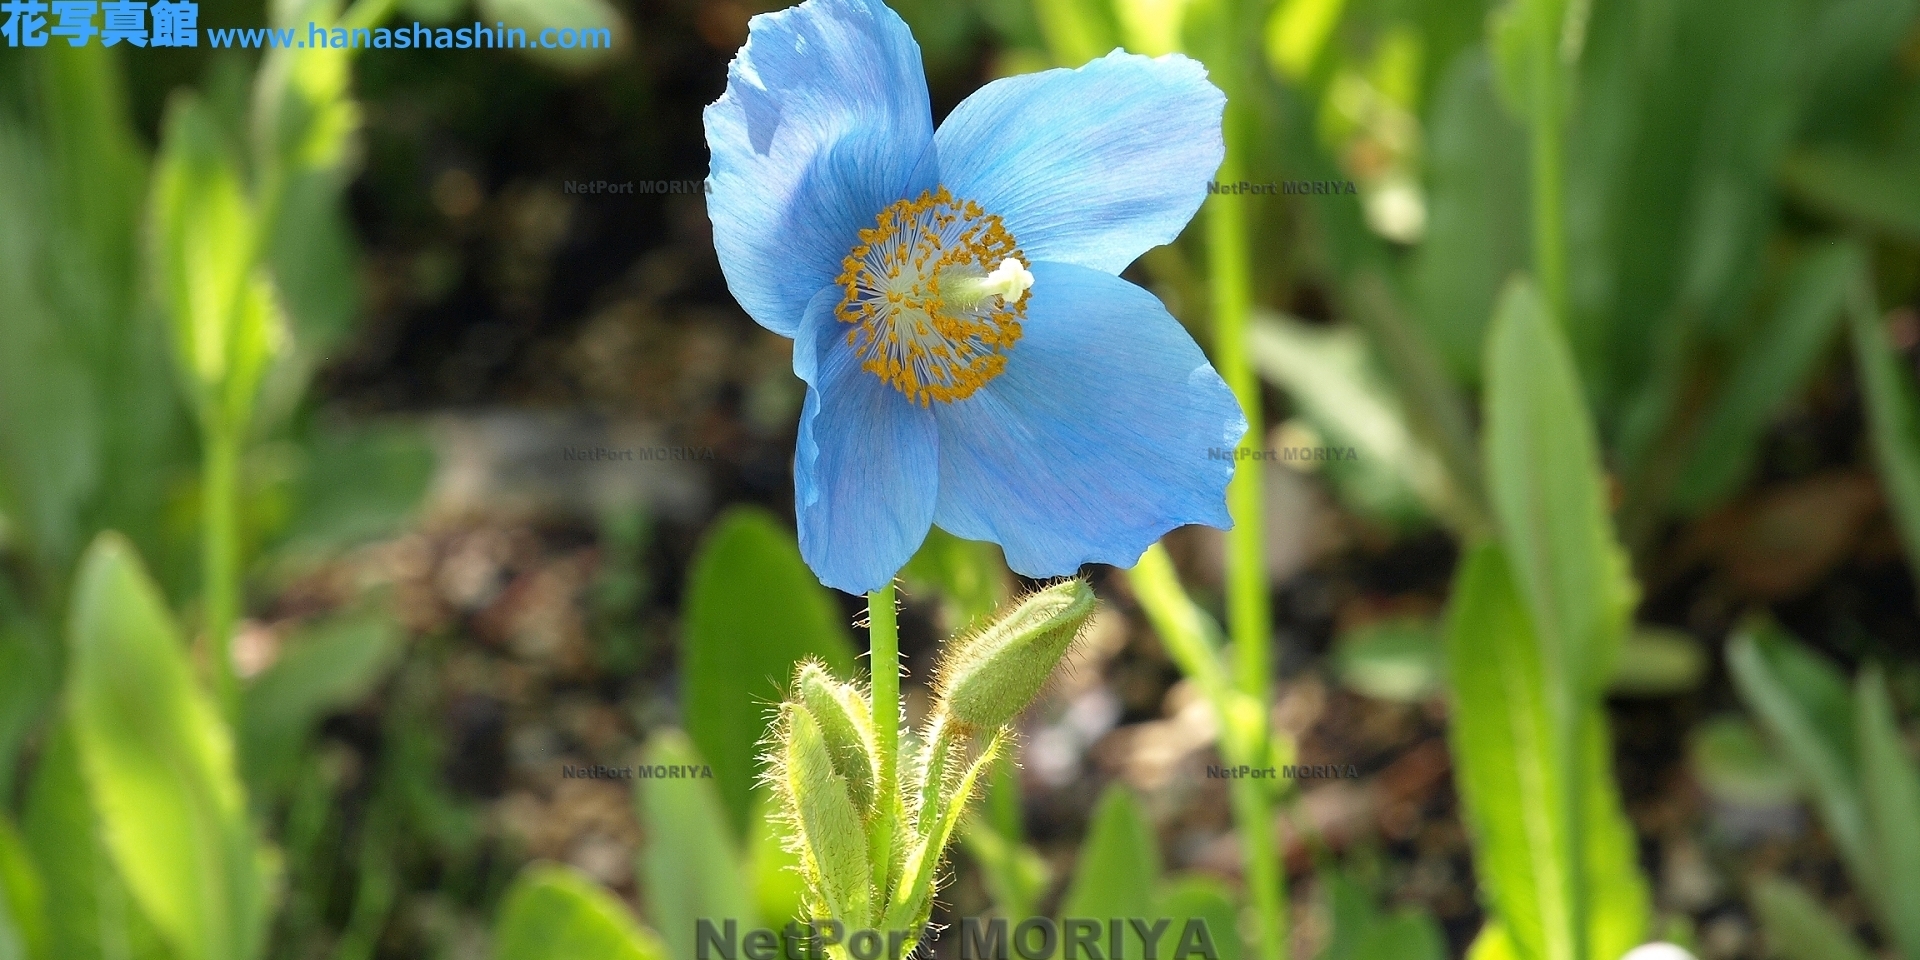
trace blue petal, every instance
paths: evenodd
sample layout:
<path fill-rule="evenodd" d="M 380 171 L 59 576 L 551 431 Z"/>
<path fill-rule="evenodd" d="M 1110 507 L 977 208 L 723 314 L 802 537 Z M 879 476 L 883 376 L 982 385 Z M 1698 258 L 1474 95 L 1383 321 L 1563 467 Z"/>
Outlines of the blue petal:
<path fill-rule="evenodd" d="M 943 122 L 935 137 L 940 181 L 956 196 L 973 200 L 1001 217 L 1029 259 L 1076 264 L 1116 274 L 1149 248 L 1173 241 L 1196 212 L 1223 157 L 1222 118 L 1225 99 L 1198 62 L 1175 54 L 1153 59 L 1117 51 L 1075 70 L 1058 69 L 993 81 L 966 99 Z"/>
<path fill-rule="evenodd" d="M 913 189 L 932 185 L 912 183 L 913 171 L 931 143 L 932 122 L 919 49 L 904 21 L 878 0 L 808 0 L 794 8 L 752 18 L 749 38 L 729 67 L 727 90 L 704 114 L 711 159 L 708 206 L 721 265 L 734 296 L 759 324 L 792 338 L 811 296 L 837 276 L 861 229 L 871 227 L 880 211 Z"/>
<path fill-rule="evenodd" d="M 795 461 L 796 508 L 800 548 L 804 559 L 824 584 L 853 594 L 867 593 L 885 586 L 908 561 L 930 530 L 938 487 L 938 432 L 931 412 L 908 401 L 902 393 L 859 367 L 857 353 L 845 343 L 845 328 L 832 313 L 841 291 L 831 287 L 821 290 L 807 308 L 795 341 L 794 370 L 809 386 L 800 422 Z"/>
<path fill-rule="evenodd" d="M 1080 266 L 1038 262 L 1021 339 L 1009 350 L 1007 369 L 968 399 L 934 408 L 939 425 L 940 481 L 935 523 L 958 536 L 999 542 L 1012 569 L 1031 578 L 1071 574 L 1087 561 L 1129 566 L 1162 534 L 1185 523 L 1231 526 L 1223 495 L 1234 468 L 1230 453 L 1248 427 L 1235 398 L 1192 339 L 1152 294 L 1118 277 Z"/>

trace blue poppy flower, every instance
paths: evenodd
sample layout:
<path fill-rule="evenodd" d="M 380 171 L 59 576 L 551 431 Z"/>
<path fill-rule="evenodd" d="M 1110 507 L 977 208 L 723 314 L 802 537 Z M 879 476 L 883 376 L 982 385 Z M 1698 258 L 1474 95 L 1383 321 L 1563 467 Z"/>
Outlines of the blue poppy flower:
<path fill-rule="evenodd" d="M 1187 523 L 1230 526 L 1223 495 L 1234 461 L 1214 452 L 1237 444 L 1247 426 L 1233 396 L 1196 344 L 1153 295 L 1116 276 L 1145 250 L 1172 241 L 1196 212 L 1223 155 L 1223 96 L 1193 59 L 1114 53 L 1083 66 L 996 80 L 971 95 L 935 131 L 918 47 L 904 21 L 877 0 L 810 0 L 751 20 L 749 40 L 730 65 L 726 93 L 704 112 L 711 159 L 708 200 L 720 262 L 735 298 L 760 325 L 795 340 L 794 370 L 808 385 L 794 464 L 801 553 L 825 585 L 858 594 L 885 586 L 936 524 L 959 537 L 998 542 L 1013 570 L 1034 578 L 1070 574 L 1089 561 L 1130 566 L 1162 533 Z"/>

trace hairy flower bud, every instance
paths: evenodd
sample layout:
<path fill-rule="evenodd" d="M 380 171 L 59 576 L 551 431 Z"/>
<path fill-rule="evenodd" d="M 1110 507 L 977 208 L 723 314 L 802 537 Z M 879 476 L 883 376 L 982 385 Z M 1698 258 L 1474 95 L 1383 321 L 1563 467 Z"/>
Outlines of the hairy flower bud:
<path fill-rule="evenodd" d="M 855 687 L 834 680 L 821 663 L 810 661 L 799 667 L 791 696 L 802 705 L 816 723 L 828 749 L 834 771 L 845 779 L 850 800 L 863 819 L 872 817 L 875 800 L 875 763 L 869 706 Z"/>
<path fill-rule="evenodd" d="M 1031 594 L 978 633 L 954 645 L 941 670 L 940 697 L 944 709 L 965 728 L 991 731 L 1009 722 L 1034 699 L 1094 611 L 1096 600 L 1088 583 L 1076 577 Z"/>
<path fill-rule="evenodd" d="M 781 791 L 787 815 L 790 845 L 801 855 L 803 869 L 820 909 L 854 929 L 871 923 L 872 906 L 867 839 L 860 818 L 849 795 L 846 779 L 835 771 L 831 749 L 812 715 L 804 707 L 791 702 L 781 705 L 781 724 L 785 750 Z"/>

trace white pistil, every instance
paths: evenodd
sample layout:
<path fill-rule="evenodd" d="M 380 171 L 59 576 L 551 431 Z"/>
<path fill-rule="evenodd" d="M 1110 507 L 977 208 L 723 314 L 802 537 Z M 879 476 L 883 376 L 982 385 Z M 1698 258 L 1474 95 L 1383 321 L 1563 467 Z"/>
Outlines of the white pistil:
<path fill-rule="evenodd" d="M 998 296 L 1007 305 L 1015 304 L 1034 283 L 1034 276 L 1018 257 L 1009 257 L 1000 261 L 993 270 L 984 276 L 959 280 L 950 291 L 949 301 L 965 308 L 972 308 L 989 296 Z"/>

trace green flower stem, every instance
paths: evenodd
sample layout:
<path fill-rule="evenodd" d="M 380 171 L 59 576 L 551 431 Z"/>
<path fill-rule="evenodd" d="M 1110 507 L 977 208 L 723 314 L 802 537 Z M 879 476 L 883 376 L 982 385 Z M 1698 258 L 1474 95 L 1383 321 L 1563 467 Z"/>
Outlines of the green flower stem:
<path fill-rule="evenodd" d="M 1534 17 L 1528 39 L 1526 67 L 1529 76 L 1530 166 L 1534 265 L 1552 320 L 1572 339 L 1565 209 L 1565 86 L 1568 76 L 1561 49 L 1569 5 L 1537 1 L 1521 9 L 1520 15 Z M 1561 797 L 1562 816 L 1567 826 L 1559 855 L 1569 866 L 1567 877 L 1572 960 L 1588 960 L 1588 884 L 1583 862 L 1585 843 L 1583 770 L 1577 761 L 1585 712 L 1579 704 L 1557 703 L 1553 712 L 1553 736 L 1560 776 L 1567 786 Z"/>
<path fill-rule="evenodd" d="M 873 868 L 875 879 L 876 903 L 883 903 L 891 892 L 888 883 L 898 799 L 898 768 L 900 705 L 899 661 L 895 586 L 891 583 L 869 595 L 869 624 L 872 715 L 879 768 L 875 794 L 877 815 L 874 819 L 875 838 Z"/>
<path fill-rule="evenodd" d="M 205 657 L 219 701 L 230 720 L 238 718 L 238 687 L 233 668 L 231 642 L 239 606 L 239 581 L 238 476 L 239 444 L 235 431 L 217 427 L 207 433 L 203 446 L 202 508 L 202 546 L 205 629 Z"/>
<path fill-rule="evenodd" d="M 1566 329 L 1570 321 L 1567 241 L 1565 222 L 1565 143 L 1562 87 L 1564 74 L 1560 50 L 1561 18 L 1555 18 L 1550 27 L 1539 25 L 1532 33 L 1527 65 L 1531 75 L 1530 132 L 1530 154 L 1534 261 L 1545 300 L 1555 319 Z"/>
<path fill-rule="evenodd" d="M 1270 665 L 1268 647 L 1269 603 L 1264 566 L 1262 501 L 1263 473 L 1259 459 L 1238 460 L 1226 494 L 1234 526 L 1228 534 L 1228 610 L 1235 687 L 1265 710 L 1270 698 Z M 1264 434 L 1260 388 L 1249 357 L 1248 336 L 1251 308 L 1250 248 L 1245 203 L 1237 196 L 1217 195 L 1209 199 L 1206 227 L 1216 367 L 1240 404 L 1249 424 L 1246 442 L 1258 443 Z M 1285 878 L 1278 868 L 1272 839 L 1271 808 L 1267 793 L 1252 782 L 1236 782 L 1232 792 L 1233 809 L 1243 848 L 1249 899 L 1258 919 L 1258 949 L 1263 960 L 1283 960 L 1286 955 Z M 1228 150 L 1217 176 L 1223 183 L 1241 180 L 1244 168 L 1234 148 L 1237 111 L 1229 98 L 1226 121 Z M 1246 745 L 1257 763 L 1267 751 L 1263 715 L 1253 742 Z"/>

